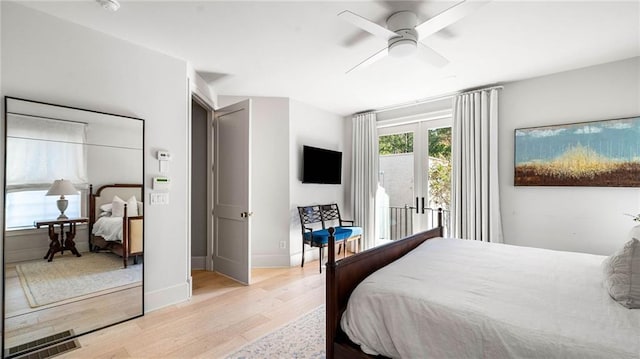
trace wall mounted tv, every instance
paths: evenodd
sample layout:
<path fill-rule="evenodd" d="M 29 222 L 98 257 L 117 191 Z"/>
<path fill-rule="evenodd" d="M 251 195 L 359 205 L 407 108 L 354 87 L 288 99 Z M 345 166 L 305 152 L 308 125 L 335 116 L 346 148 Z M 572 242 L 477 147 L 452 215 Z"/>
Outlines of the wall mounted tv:
<path fill-rule="evenodd" d="M 308 146 L 304 145 L 303 148 L 303 166 L 302 183 L 341 184 L 342 154 L 341 152 Z"/>

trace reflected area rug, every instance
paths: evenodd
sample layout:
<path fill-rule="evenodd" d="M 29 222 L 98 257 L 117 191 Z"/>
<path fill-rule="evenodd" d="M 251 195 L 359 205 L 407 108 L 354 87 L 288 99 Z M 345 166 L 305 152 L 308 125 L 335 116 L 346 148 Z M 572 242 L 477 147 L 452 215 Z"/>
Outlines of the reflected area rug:
<path fill-rule="evenodd" d="M 288 359 L 292 358 L 301 359 L 318 359 L 326 357 L 326 350 L 325 343 L 326 329 L 325 306 L 323 305 L 280 328 L 246 345 L 239 350 L 227 357 L 227 359 L 254 359 L 271 358 Z"/>
<path fill-rule="evenodd" d="M 15 266 L 22 286 L 29 303 L 32 308 L 62 301 L 107 293 L 111 291 L 141 285 L 142 277 L 142 264 L 128 266 L 125 270 L 121 257 L 108 253 L 83 253 L 81 257 L 76 257 L 69 252 L 68 254 L 55 256 L 52 262 L 42 260 L 22 263 Z"/>

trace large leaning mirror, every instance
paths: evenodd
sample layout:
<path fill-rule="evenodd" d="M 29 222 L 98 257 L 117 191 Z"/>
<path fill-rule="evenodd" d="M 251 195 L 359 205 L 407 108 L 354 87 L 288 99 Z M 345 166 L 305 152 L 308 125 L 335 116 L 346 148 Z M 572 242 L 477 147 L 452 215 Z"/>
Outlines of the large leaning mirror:
<path fill-rule="evenodd" d="M 73 338 L 95 330 L 143 315 L 143 226 L 143 202 L 144 196 L 143 175 L 144 121 L 140 119 L 10 97 L 5 97 L 5 161 L 3 270 L 3 357 L 15 357 L 47 347 L 78 344 Z"/>

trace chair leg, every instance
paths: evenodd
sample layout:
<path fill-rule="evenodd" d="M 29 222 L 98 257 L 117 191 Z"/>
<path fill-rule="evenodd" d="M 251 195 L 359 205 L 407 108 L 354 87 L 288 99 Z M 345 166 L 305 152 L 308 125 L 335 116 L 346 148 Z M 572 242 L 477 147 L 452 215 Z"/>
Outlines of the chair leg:
<path fill-rule="evenodd" d="M 301 267 L 304 267 L 305 256 L 305 252 L 304 243 L 303 241 L 302 250 L 302 256 Z"/>
<path fill-rule="evenodd" d="M 322 264 L 323 252 L 323 248 L 321 245 L 319 248 L 319 272 L 322 273 Z"/>

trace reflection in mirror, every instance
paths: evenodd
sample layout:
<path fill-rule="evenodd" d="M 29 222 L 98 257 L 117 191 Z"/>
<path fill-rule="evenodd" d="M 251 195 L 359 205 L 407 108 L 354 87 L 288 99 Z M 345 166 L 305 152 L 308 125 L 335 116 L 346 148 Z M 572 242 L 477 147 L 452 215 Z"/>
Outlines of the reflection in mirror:
<path fill-rule="evenodd" d="M 135 118 L 9 97 L 5 97 L 5 195 L 3 250 L 4 265 L 3 310 L 3 357 L 15 357 L 53 346 L 70 348 L 78 343 L 73 338 L 85 333 L 143 315 L 143 240 L 144 206 L 143 167 L 144 121 Z"/>

